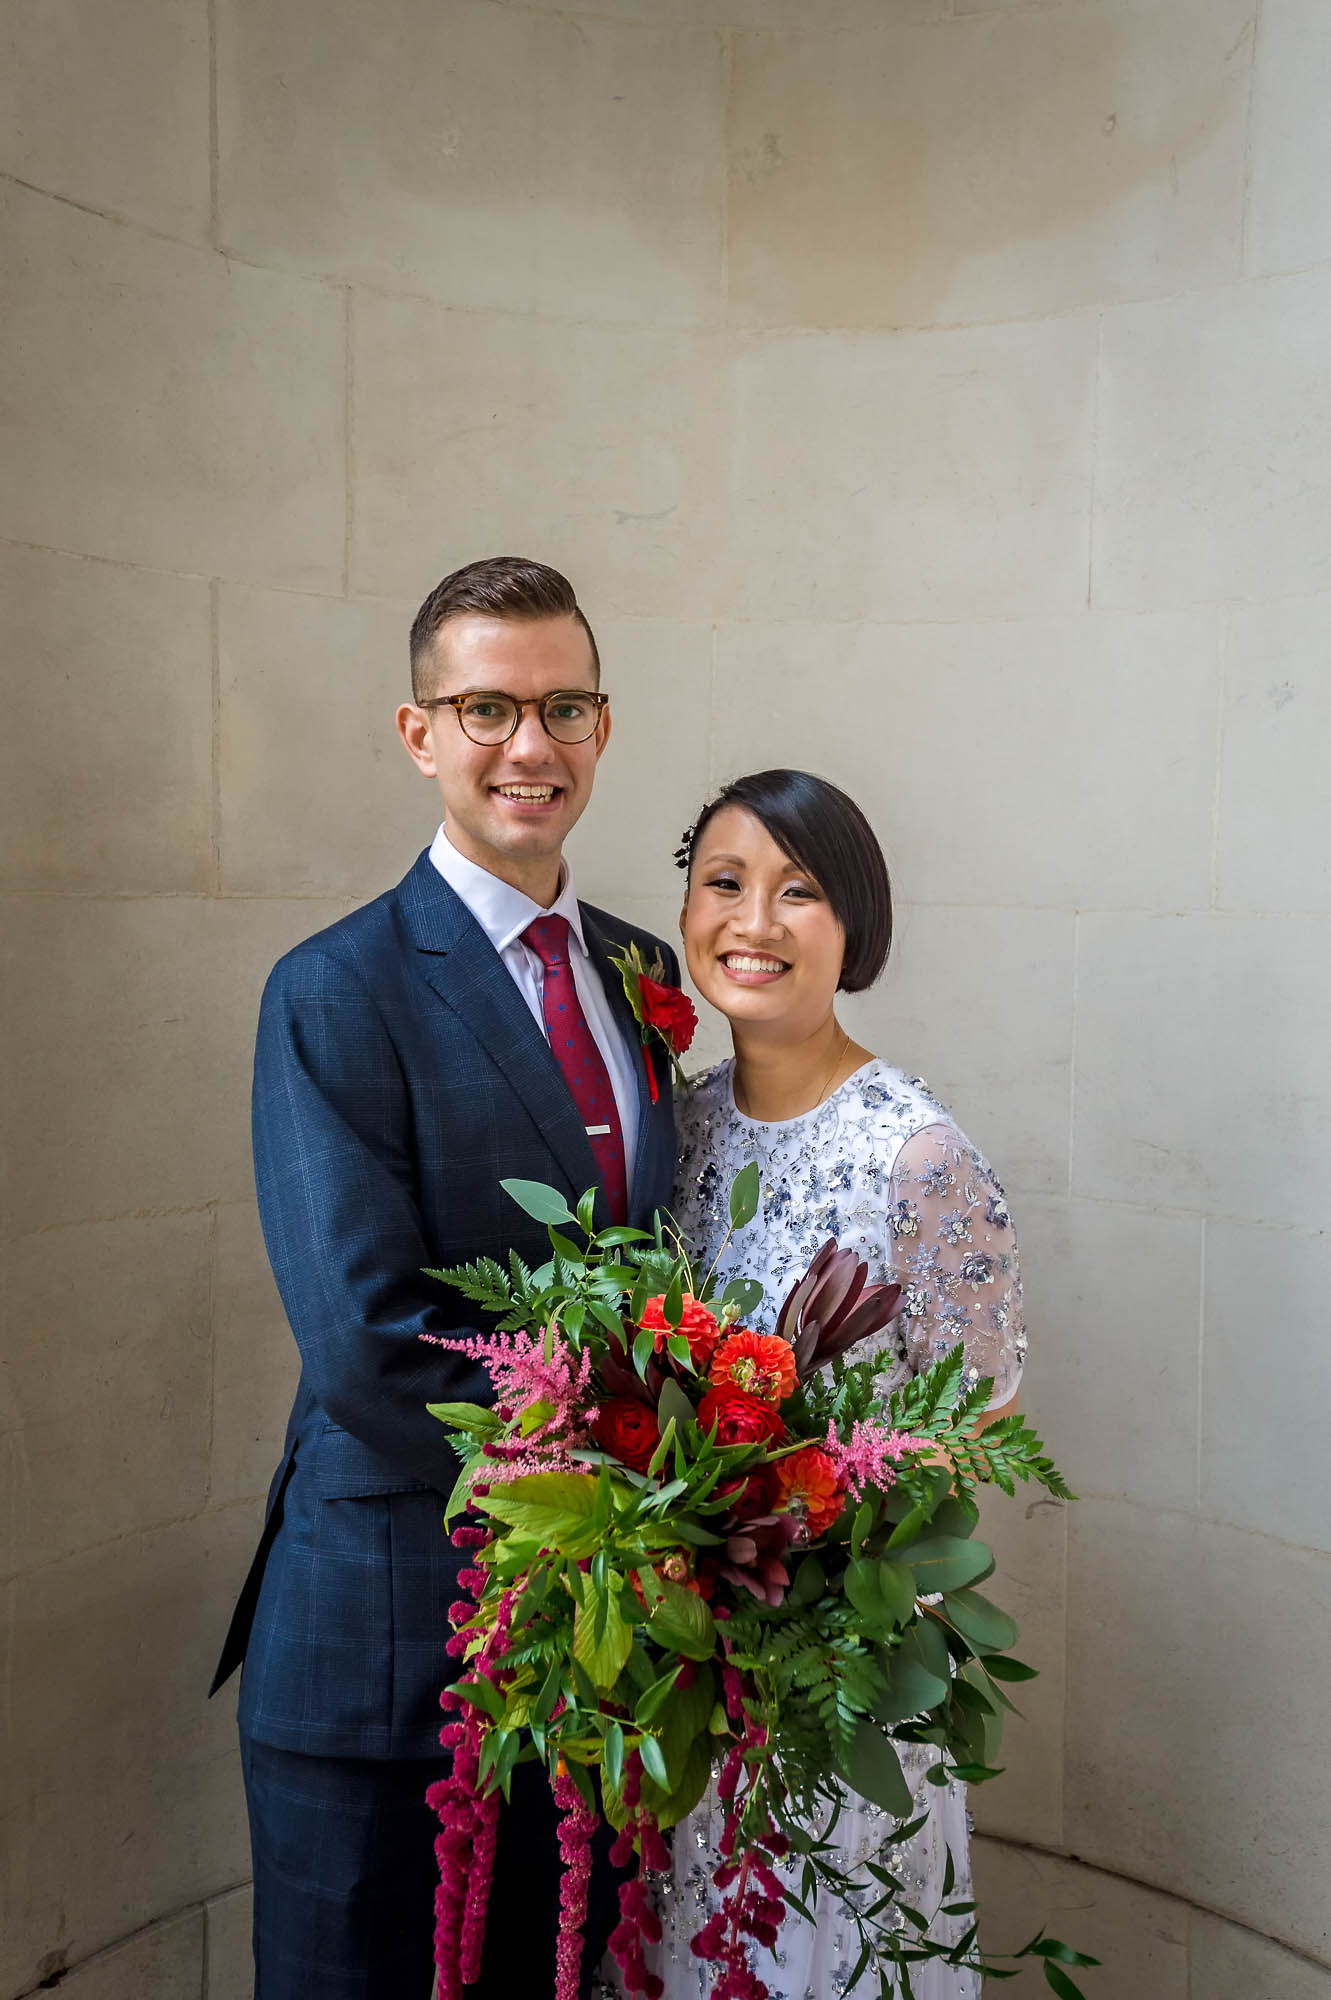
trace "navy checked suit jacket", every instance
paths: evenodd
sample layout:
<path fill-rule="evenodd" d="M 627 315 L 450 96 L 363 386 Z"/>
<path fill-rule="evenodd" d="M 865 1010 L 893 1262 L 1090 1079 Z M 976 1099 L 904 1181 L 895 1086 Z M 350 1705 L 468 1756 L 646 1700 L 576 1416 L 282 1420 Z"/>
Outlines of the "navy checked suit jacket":
<path fill-rule="evenodd" d="M 442 1527 L 442 1503 L 459 1469 L 427 1401 L 490 1399 L 489 1378 L 478 1364 L 428 1345 L 419 1333 L 466 1330 L 467 1304 L 421 1271 L 486 1256 L 544 1262 L 549 1239 L 499 1188 L 505 1176 L 549 1182 L 572 1199 L 598 1182 L 592 1147 L 546 1039 L 484 932 L 423 853 L 399 887 L 297 947 L 276 966 L 262 998 L 252 1099 L 256 1182 L 267 1249 L 303 1368 L 258 1552 L 237 1606 L 213 1690 L 244 1660 L 239 1709 L 241 1731 L 261 1742 L 323 1756 L 402 1758 L 437 1755 L 448 1607 L 461 1561 Z M 654 1053 L 660 1098 L 652 1106 L 643 1065 L 631 1219 L 641 1224 L 670 1199 L 675 1147 L 668 1064 Z M 601 911 L 582 905 L 585 940 L 627 1033 L 638 1034 L 606 951 L 636 940 L 650 958 L 659 941 Z M 671 980 L 678 977 L 674 955 L 661 946 Z"/>

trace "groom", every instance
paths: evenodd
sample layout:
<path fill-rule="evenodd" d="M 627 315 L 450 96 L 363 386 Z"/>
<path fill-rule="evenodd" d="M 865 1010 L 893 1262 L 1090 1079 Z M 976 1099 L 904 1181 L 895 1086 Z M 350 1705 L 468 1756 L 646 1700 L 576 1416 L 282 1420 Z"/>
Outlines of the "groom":
<path fill-rule="evenodd" d="M 396 725 L 417 768 L 440 786 L 445 823 L 398 887 L 289 952 L 270 976 L 260 1012 L 253 1103 L 256 1180 L 265 1241 L 303 1366 L 258 1553 L 234 1614 L 214 1688 L 244 1659 L 238 1716 L 254 1859 L 256 2000 L 430 2000 L 436 1826 L 423 1801 L 427 1786 L 447 1768 L 438 1740 L 448 1612 L 461 1562 L 441 1524 L 457 1464 L 426 1402 L 490 1397 L 483 1369 L 418 1337 L 463 1328 L 466 1306 L 421 1270 L 486 1257 L 544 1262 L 549 1241 L 498 1186 L 505 1176 L 552 1183 L 570 1198 L 597 1186 L 597 1224 L 645 1220 L 669 1199 L 675 1151 L 668 1070 L 655 1054 L 659 1092 L 649 1092 L 642 1043 L 607 953 L 635 940 L 650 958 L 658 940 L 578 901 L 562 844 L 586 806 L 611 727 L 594 638 L 565 578 L 537 562 L 495 557 L 452 573 L 425 599 L 411 632 L 412 696 Z M 524 1765 L 503 1813 L 479 1997 L 504 2000 L 553 1992 L 559 1865 L 546 1774 Z M 583 1961 L 590 1970 L 614 1921 L 613 1883 L 602 1860 Z"/>

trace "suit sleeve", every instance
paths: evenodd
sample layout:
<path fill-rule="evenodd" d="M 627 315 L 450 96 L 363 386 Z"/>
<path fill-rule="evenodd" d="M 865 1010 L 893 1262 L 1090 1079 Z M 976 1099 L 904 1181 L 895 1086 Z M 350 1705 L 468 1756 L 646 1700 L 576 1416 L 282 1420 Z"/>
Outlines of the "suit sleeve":
<path fill-rule="evenodd" d="M 270 979 L 261 1004 L 253 1092 L 253 1135 L 258 1198 L 267 1251 L 301 1356 L 306 1380 L 326 1415 L 413 1479 L 448 1490 L 458 1465 L 441 1427 L 425 1408 L 428 1401 L 492 1399 L 488 1374 L 481 1364 L 422 1342 L 422 1332 L 464 1335 L 471 1329 L 448 1325 L 440 1309 L 441 1289 L 421 1271 L 431 1261 L 415 1192 L 410 1102 L 396 1050 L 375 1005 L 351 968 L 331 957 L 305 952 L 281 962 Z"/>

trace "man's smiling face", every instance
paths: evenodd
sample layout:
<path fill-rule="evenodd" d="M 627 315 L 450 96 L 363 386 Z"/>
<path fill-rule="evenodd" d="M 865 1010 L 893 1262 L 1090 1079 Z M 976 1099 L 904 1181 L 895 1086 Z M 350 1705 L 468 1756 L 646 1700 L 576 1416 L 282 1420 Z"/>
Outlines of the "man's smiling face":
<path fill-rule="evenodd" d="M 453 708 L 404 707 L 398 713 L 398 727 L 419 769 L 436 778 L 443 798 L 447 835 L 452 845 L 480 866 L 546 905 L 556 897 L 562 844 L 589 800 L 597 762 L 609 736 L 609 711 L 603 711 L 595 734 L 577 745 L 554 741 L 545 731 L 537 708 L 523 709 L 517 731 L 501 744 L 487 747 L 468 738 Z M 587 634 L 573 616 L 518 620 L 465 612 L 447 620 L 434 638 L 434 693 L 438 695 L 491 692 L 530 702 L 559 691 L 595 691 L 597 675 Z"/>

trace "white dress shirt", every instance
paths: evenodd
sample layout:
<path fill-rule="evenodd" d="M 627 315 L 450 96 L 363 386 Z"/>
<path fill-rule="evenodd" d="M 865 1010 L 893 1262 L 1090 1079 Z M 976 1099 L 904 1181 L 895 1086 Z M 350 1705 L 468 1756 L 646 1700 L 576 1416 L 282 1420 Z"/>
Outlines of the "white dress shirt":
<path fill-rule="evenodd" d="M 627 1039 L 612 1011 L 599 974 L 588 953 L 571 870 L 566 861 L 562 863 L 562 885 L 557 899 L 548 909 L 461 854 L 449 841 L 442 823 L 430 847 L 430 862 L 463 902 L 490 939 L 542 1032 L 546 1034 L 542 1002 L 543 969 L 540 958 L 522 941 L 521 934 L 537 917 L 564 916 L 570 928 L 570 966 L 577 995 L 593 1037 L 606 1064 L 622 1128 L 628 1194 L 631 1198 L 639 1123 L 637 1072 L 643 1060 L 641 1042 Z"/>

